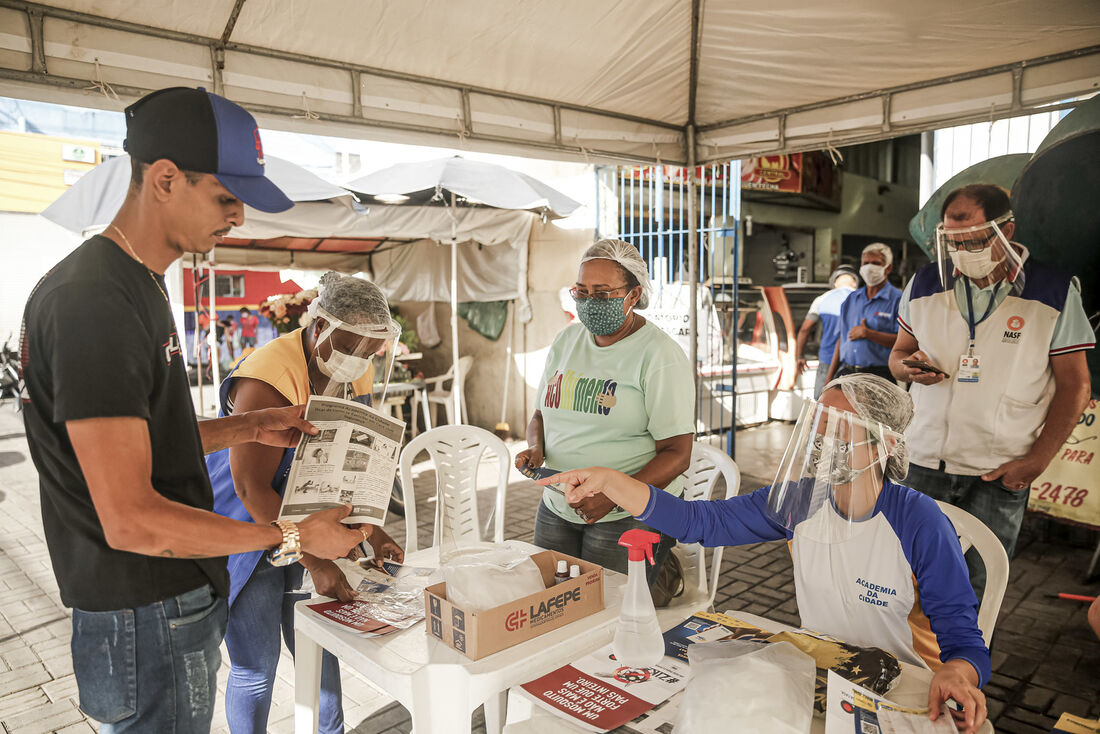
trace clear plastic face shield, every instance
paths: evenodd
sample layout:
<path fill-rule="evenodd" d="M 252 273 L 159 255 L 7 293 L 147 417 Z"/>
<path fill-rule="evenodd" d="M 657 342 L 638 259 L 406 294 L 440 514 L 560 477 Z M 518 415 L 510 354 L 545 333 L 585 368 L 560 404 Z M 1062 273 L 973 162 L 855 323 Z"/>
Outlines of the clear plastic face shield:
<path fill-rule="evenodd" d="M 385 348 L 385 372 L 380 393 L 372 390 L 365 394 L 372 394 L 372 405 L 378 407 L 384 403 L 401 332 L 400 326 L 393 320 L 380 324 L 350 324 L 332 315 L 315 300 L 308 309 L 314 320 L 310 327 L 316 329 L 310 372 L 320 373 L 321 380 L 313 379 L 314 394 L 349 399 L 357 394 L 351 385 L 367 373 L 376 354 Z M 373 382 L 380 382 L 377 373 Z"/>
<path fill-rule="evenodd" d="M 901 435 L 879 423 L 865 420 L 855 413 L 806 400 L 769 493 L 768 506 L 779 523 L 802 536 L 821 542 L 843 542 L 858 533 L 862 521 L 870 518 L 882 488 L 890 455 L 903 440 Z"/>
<path fill-rule="evenodd" d="M 992 277 L 997 280 L 1015 277 L 1014 287 L 1022 288 L 1022 257 L 1004 233 L 1004 227 L 1013 221 L 1012 211 L 997 218 L 975 226 L 955 228 L 947 227 L 942 221 L 937 227 L 935 233 L 938 264 L 942 282 L 946 287 L 953 282 L 953 274 L 957 272 L 973 280 L 981 280 Z"/>

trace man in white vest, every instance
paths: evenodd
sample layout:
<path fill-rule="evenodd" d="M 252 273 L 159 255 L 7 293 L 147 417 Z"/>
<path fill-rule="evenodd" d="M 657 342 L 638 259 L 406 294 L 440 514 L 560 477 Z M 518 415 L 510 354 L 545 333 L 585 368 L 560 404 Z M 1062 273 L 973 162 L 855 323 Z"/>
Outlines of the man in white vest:
<path fill-rule="evenodd" d="M 1008 194 L 995 185 L 973 184 L 953 191 L 945 200 L 937 233 L 937 261 L 919 270 L 904 291 L 899 308 L 900 333 L 890 355 L 890 370 L 899 381 L 911 382 L 916 416 L 906 432 L 912 466 L 904 484 L 973 513 L 997 535 L 1011 558 L 1027 505 L 1031 483 L 1047 466 L 1071 432 L 1091 395 L 1085 353 L 1096 341 L 1084 311 L 1076 278 L 1034 260 L 1023 245 L 1011 241 L 1015 229 Z M 974 553 L 967 554 L 971 579 L 980 600 L 985 586 L 985 568 Z"/>

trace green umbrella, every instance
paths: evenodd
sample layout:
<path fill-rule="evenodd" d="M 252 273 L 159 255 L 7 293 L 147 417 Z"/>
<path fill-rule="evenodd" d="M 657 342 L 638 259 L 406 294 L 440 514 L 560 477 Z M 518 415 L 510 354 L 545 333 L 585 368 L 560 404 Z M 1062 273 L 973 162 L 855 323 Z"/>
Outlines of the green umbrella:
<path fill-rule="evenodd" d="M 1012 154 L 995 157 L 975 164 L 965 169 L 951 178 L 934 193 L 909 223 L 909 231 L 914 240 L 935 263 L 936 257 L 934 235 L 936 227 L 941 220 L 941 211 L 944 200 L 951 191 L 966 185 L 976 183 L 989 183 L 999 185 L 1009 191 L 1032 156 L 1028 154 Z"/>
<path fill-rule="evenodd" d="M 1094 97 L 1079 105 L 1050 131 L 1018 178 L 1012 190 L 1013 210 L 1016 216 L 1016 240 L 1026 245 L 1037 259 L 1054 265 L 1080 278 L 1085 310 L 1096 326 L 1096 315 L 1100 308 L 1100 172 L 1100 97 Z M 1100 357 L 1094 348 L 1088 354 L 1094 394 L 1100 387 Z"/>

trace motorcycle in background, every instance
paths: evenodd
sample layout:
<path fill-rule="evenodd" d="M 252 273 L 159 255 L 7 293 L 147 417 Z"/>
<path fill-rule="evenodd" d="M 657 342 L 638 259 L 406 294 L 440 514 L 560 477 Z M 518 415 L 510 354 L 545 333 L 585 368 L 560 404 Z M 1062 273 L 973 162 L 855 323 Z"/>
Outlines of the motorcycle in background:
<path fill-rule="evenodd" d="M 19 355 L 17 349 L 10 346 L 12 336 L 10 334 L 0 350 L 0 402 L 12 399 L 16 411 L 21 410 L 22 404 L 21 396 L 23 385 Z"/>

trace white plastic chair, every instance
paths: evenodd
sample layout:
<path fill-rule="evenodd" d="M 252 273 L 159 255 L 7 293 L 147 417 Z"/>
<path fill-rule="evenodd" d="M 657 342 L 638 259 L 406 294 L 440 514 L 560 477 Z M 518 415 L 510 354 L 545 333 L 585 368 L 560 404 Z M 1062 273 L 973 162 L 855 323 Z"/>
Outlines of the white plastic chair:
<path fill-rule="evenodd" d="M 505 510 L 505 497 L 512 461 L 507 446 L 494 434 L 473 425 L 440 426 L 411 439 L 400 454 L 399 469 L 405 504 L 406 537 L 405 552 L 412 553 L 418 549 L 416 503 L 412 471 L 413 461 L 421 451 L 427 450 L 436 472 L 436 517 L 433 534 L 433 545 L 438 545 L 443 535 L 443 524 L 440 520 L 441 514 L 448 527 L 450 538 L 482 541 L 477 500 L 477 473 L 482 456 L 487 450 L 496 455 L 499 471 L 495 500 L 493 542 L 502 542 Z"/>
<path fill-rule="evenodd" d="M 952 523 L 960 540 L 961 548 L 964 553 L 972 548 L 977 551 L 986 568 L 986 583 L 983 597 L 980 601 L 977 619 L 977 623 L 988 648 L 1007 586 L 1009 575 L 1009 560 L 1002 544 L 993 532 L 977 518 L 964 510 L 948 503 L 936 501 L 940 508 Z"/>
<path fill-rule="evenodd" d="M 448 423 L 454 425 L 454 413 L 453 384 L 444 390 L 443 382 L 453 381 L 454 368 L 453 364 L 447 372 L 439 376 L 425 379 L 427 394 L 428 407 L 430 411 L 433 405 L 440 405 L 444 407 Z M 467 401 L 467 395 L 465 391 L 466 379 L 473 363 L 473 357 L 468 355 L 459 358 L 459 363 L 463 394 L 462 409 L 463 422 L 468 424 Z M 417 419 L 419 412 L 419 405 L 415 400 L 412 405 L 412 426 L 417 425 Z"/>
<path fill-rule="evenodd" d="M 726 499 L 736 496 L 739 492 L 741 476 L 739 469 L 733 459 L 722 450 L 701 442 L 694 442 L 689 470 L 684 474 L 684 488 L 683 499 L 688 500 L 710 500 L 719 476 L 724 478 Z M 681 544 L 674 547 L 683 567 L 685 588 L 683 595 L 672 600 L 674 606 L 690 606 L 698 608 L 702 605 L 709 609 L 713 606 L 720 573 L 723 550 L 721 546 L 712 549 L 710 576 L 708 580 L 705 548 L 699 543 Z"/>
<path fill-rule="evenodd" d="M 399 420 L 403 420 L 403 407 L 408 398 L 408 394 L 402 394 L 387 396 L 383 403 L 381 410 L 392 417 L 396 416 Z M 415 429 L 415 423 L 410 430 Z"/>

